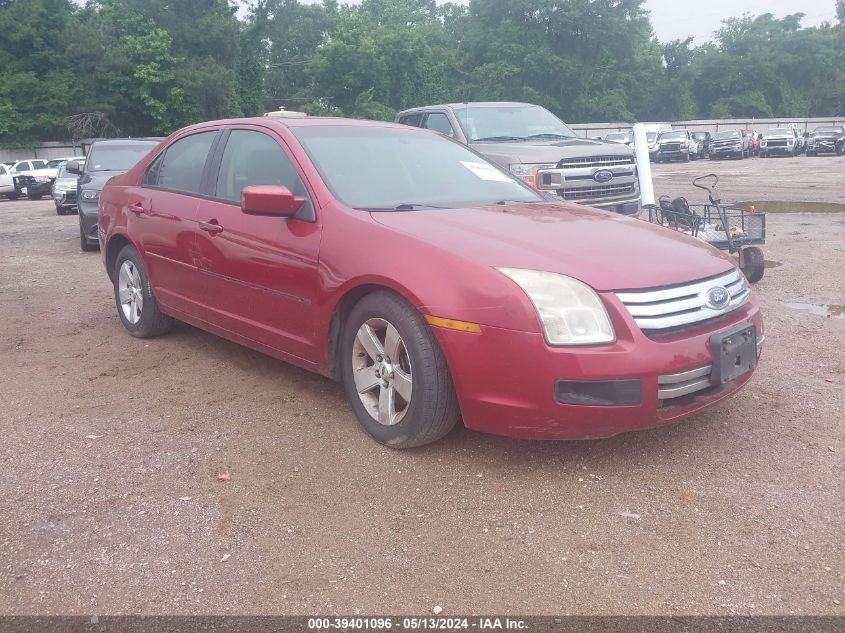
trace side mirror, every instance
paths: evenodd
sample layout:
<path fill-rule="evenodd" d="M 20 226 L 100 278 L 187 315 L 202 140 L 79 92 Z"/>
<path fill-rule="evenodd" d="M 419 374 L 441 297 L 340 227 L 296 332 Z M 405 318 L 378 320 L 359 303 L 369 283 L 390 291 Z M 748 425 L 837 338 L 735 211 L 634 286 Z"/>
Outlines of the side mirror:
<path fill-rule="evenodd" d="M 82 162 L 78 161 L 68 161 L 65 165 L 65 171 L 72 174 L 81 175 L 82 173 Z"/>
<path fill-rule="evenodd" d="M 244 214 L 277 217 L 292 217 L 305 202 L 304 198 L 295 197 L 286 186 L 275 185 L 255 185 L 242 188 L 241 195 L 241 207 Z"/>

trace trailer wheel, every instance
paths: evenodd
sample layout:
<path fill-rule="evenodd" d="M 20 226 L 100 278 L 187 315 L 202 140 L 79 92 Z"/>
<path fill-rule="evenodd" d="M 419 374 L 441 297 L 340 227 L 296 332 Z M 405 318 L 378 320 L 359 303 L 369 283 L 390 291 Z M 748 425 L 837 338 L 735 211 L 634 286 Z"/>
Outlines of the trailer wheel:
<path fill-rule="evenodd" d="M 743 248 L 739 253 L 740 265 L 740 269 L 746 277 L 749 283 L 757 283 L 762 279 L 765 269 L 765 260 L 761 249 L 753 246 Z"/>

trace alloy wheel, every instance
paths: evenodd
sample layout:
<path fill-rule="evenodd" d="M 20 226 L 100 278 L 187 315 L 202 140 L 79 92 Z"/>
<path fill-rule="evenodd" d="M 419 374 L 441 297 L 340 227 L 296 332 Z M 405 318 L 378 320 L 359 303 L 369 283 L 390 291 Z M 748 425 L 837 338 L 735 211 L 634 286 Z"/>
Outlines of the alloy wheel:
<path fill-rule="evenodd" d="M 138 269 L 132 261 L 127 260 L 122 263 L 119 273 L 118 284 L 118 290 L 120 305 L 124 317 L 129 323 L 133 325 L 137 324 L 141 317 L 143 308 L 143 293 L 140 274 Z"/>
<path fill-rule="evenodd" d="M 412 395 L 412 380 L 410 359 L 404 342 L 394 325 L 381 318 L 371 318 L 362 324 L 358 330 L 353 344 L 352 365 L 354 384 L 360 400 L 371 417 L 384 426 L 393 426 L 402 421 L 410 406 Z"/>

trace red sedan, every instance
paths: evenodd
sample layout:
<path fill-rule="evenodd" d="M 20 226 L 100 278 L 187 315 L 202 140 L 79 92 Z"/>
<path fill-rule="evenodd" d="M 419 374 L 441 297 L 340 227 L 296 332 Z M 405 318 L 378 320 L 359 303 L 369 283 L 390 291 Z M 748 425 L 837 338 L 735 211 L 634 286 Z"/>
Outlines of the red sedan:
<path fill-rule="evenodd" d="M 649 223 L 575 205 L 551 201 L 461 144 L 429 131 L 384 123 L 322 118 L 290 119 L 261 118 L 200 123 L 174 133 L 128 172 L 109 181 L 100 197 L 99 234 L 104 264 L 113 283 L 118 316 L 129 333 L 140 338 L 164 334 L 176 319 L 342 382 L 358 421 L 373 438 L 392 447 L 412 447 L 442 438 L 461 417 L 468 428 L 518 437 L 556 439 L 595 438 L 667 424 L 718 403 L 738 391 L 751 378 L 763 341 L 760 311 L 748 284 L 731 259 L 702 242 Z"/>

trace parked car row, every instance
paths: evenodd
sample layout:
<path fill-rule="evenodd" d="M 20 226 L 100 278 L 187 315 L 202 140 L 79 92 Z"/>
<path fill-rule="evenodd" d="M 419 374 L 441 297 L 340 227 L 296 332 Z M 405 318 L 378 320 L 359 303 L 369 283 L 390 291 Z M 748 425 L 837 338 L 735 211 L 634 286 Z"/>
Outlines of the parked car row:
<path fill-rule="evenodd" d="M 800 155 L 815 156 L 826 153 L 840 155 L 845 154 L 845 126 L 830 126 L 818 127 L 812 133 L 801 134 L 796 126 L 771 128 L 759 134 L 752 129 L 725 130 L 713 133 L 702 131 L 674 130 L 649 130 L 646 134 L 650 159 L 655 162 L 684 161 L 706 158 L 713 160 L 732 159 L 742 159 L 754 156 L 765 158 L 779 155 L 794 156 Z M 630 130 L 606 134 L 604 141 L 633 145 L 633 135 Z"/>

